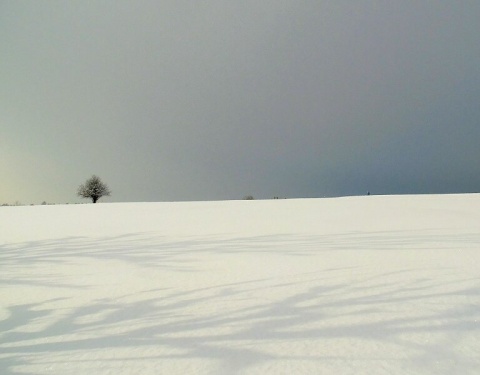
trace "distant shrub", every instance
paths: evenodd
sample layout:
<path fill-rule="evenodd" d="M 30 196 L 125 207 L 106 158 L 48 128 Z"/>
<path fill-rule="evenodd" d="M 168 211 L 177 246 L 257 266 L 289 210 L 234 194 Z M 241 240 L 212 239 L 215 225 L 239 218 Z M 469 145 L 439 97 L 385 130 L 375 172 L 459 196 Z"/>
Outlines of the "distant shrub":
<path fill-rule="evenodd" d="M 248 195 L 243 198 L 245 200 L 254 200 L 254 197 L 252 195 Z"/>

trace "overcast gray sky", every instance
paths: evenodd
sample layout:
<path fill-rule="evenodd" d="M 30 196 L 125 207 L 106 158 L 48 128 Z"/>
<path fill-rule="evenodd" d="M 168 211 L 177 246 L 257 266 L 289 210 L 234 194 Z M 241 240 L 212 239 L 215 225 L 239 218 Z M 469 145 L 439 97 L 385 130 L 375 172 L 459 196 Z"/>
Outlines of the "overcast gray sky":
<path fill-rule="evenodd" d="M 105 201 L 156 201 L 238 199 L 250 194 L 257 198 L 286 197 L 312 197 L 365 194 L 480 192 L 480 1 L 424 1 L 260 0 L 46 1 L 0 1 L 0 203 L 79 202 L 75 189 L 94 173 L 108 183 L 114 195 Z"/>

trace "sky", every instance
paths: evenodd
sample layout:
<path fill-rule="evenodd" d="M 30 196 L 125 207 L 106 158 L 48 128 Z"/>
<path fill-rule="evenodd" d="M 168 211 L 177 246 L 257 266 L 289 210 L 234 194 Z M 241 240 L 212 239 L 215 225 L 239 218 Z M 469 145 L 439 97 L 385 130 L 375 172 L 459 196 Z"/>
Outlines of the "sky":
<path fill-rule="evenodd" d="M 0 0 L 0 203 L 71 203 L 83 201 L 76 195 L 77 187 L 93 174 L 100 176 L 113 193 L 101 202 L 210 200 L 283 197 L 292 198 L 374 194 L 466 193 L 480 191 L 480 1 L 423 1 L 221 0 L 188 1 L 182 0 L 26 1 Z"/>

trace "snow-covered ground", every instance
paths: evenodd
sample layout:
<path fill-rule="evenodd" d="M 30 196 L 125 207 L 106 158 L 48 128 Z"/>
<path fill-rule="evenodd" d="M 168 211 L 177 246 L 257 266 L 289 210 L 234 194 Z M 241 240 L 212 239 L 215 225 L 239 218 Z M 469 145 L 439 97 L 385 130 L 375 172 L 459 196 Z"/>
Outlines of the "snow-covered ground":
<path fill-rule="evenodd" d="M 346 374 L 480 374 L 480 194 L 461 195 L 383 196 L 285 200 L 165 203 L 135 203 L 16 207 L 0 207 L 0 374 Z"/>

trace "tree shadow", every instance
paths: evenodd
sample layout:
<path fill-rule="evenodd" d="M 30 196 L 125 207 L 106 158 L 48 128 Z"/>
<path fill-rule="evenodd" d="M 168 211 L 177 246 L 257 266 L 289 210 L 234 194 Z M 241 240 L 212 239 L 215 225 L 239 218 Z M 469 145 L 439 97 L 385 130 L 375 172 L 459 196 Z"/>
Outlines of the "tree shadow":
<path fill-rule="evenodd" d="M 160 353 L 152 357 L 151 361 L 195 358 L 212 360 L 216 365 L 216 374 L 240 374 L 255 366 L 282 360 L 322 362 L 348 360 L 352 354 L 278 352 L 271 348 L 280 345 L 290 348 L 299 342 L 320 343 L 345 339 L 360 343 L 373 343 L 378 346 L 391 345 L 410 354 L 404 360 L 417 370 L 441 358 L 457 361 L 438 373 L 452 373 L 461 362 L 463 369 L 471 370 L 480 364 L 480 358 L 463 356 L 451 342 L 467 336 L 480 346 L 480 282 L 458 274 L 448 278 L 443 277 L 452 269 L 427 269 L 417 267 L 379 271 L 372 276 L 368 273 L 354 284 L 349 276 L 353 267 L 327 268 L 319 266 L 316 272 L 291 274 L 256 279 L 247 277 L 241 280 L 195 288 L 164 288 L 157 284 L 146 285 L 140 293 L 112 298 L 108 295 L 82 303 L 78 303 L 61 314 L 52 307 L 52 303 L 63 304 L 60 298 L 40 302 L 5 306 L 7 318 L 0 322 L 0 371 L 6 374 L 26 373 L 24 367 L 33 364 L 38 355 L 81 353 L 103 349 L 158 348 Z M 147 270 L 152 268 L 174 272 L 198 272 L 199 259 L 240 254 L 267 254 L 283 257 L 287 262 L 295 256 L 322 257 L 327 252 L 368 249 L 382 251 L 408 249 L 421 250 L 445 241 L 445 248 L 455 247 L 463 242 L 471 244 L 478 240 L 478 235 L 471 234 L 439 238 L 437 234 L 400 232 L 369 234 L 351 233 L 325 236 L 275 235 L 224 239 L 220 236 L 188 238 L 179 241 L 145 233 L 95 239 L 76 237 L 3 246 L 0 258 L 1 264 L 9 270 L 1 284 L 7 291 L 18 285 L 39 285 L 50 288 L 79 289 L 89 287 L 73 283 L 62 284 L 51 280 L 48 273 L 40 274 L 22 272 L 29 267 L 51 267 L 52 276 L 65 265 L 81 259 L 91 261 L 122 261 Z M 423 342 L 417 338 L 423 334 L 432 337 L 441 336 L 443 341 Z M 40 320 L 47 323 L 34 330 L 28 328 Z M 144 357 L 132 355 L 129 360 L 134 361 Z M 117 361 L 113 356 L 102 361 Z"/>

